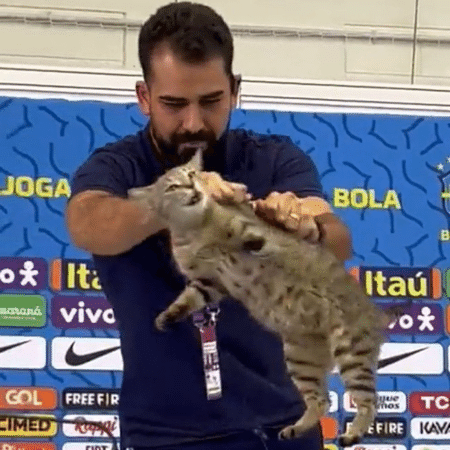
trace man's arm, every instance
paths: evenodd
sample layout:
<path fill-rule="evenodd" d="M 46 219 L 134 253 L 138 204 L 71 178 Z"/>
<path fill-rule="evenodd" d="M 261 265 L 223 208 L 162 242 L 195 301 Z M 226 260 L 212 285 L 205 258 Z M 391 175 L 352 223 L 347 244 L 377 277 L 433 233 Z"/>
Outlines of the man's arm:
<path fill-rule="evenodd" d="M 154 211 L 147 205 L 142 202 L 122 198 L 101 190 L 87 190 L 77 194 L 70 200 L 66 209 L 66 223 L 71 239 L 75 245 L 91 253 L 99 255 L 116 255 L 129 250 L 133 247 L 164 228 Z"/>
<path fill-rule="evenodd" d="M 87 190 L 77 194 L 70 200 L 66 210 L 66 223 L 72 240 L 75 245 L 91 253 L 99 255 L 116 255 L 129 250 L 150 236 L 162 230 L 165 226 L 147 202 L 131 199 L 127 199 L 99 190 Z M 216 200 L 226 203 L 244 202 L 248 197 L 245 185 L 226 182 L 215 172 L 202 172 L 201 174 L 205 187 Z"/>
<path fill-rule="evenodd" d="M 303 210 L 303 214 L 312 216 L 319 231 L 319 235 L 317 241 L 320 242 L 332 251 L 339 260 L 344 261 L 351 258 L 353 253 L 352 248 L 352 241 L 350 232 L 347 226 L 335 215 L 334 215 L 330 206 L 325 200 L 319 197 L 310 197 L 299 199 L 301 202 L 301 210 Z"/>

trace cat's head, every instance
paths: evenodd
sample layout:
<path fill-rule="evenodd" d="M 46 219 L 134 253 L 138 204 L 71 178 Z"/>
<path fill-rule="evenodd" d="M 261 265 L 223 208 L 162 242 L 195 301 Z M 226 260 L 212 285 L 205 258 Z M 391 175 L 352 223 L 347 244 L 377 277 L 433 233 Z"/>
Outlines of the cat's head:
<path fill-rule="evenodd" d="M 128 197 L 134 199 L 145 202 L 155 209 L 161 218 L 173 227 L 180 229 L 197 226 L 201 222 L 209 197 L 205 192 L 199 178 L 199 173 L 202 168 L 202 152 L 199 148 L 189 162 L 171 169 L 164 174 L 153 185 L 137 188 L 133 188 L 128 191 Z"/>

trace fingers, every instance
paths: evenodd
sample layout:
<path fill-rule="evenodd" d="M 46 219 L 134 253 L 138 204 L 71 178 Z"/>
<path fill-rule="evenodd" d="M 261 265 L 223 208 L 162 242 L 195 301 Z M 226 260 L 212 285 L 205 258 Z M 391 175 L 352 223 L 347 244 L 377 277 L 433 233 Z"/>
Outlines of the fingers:
<path fill-rule="evenodd" d="M 244 184 L 238 183 L 226 182 L 217 172 L 201 172 L 200 175 L 201 180 L 208 193 L 217 201 L 223 203 L 241 203 L 250 199 L 252 195 L 247 192 L 247 188 Z"/>
<path fill-rule="evenodd" d="M 265 220 L 272 224 L 281 226 L 289 231 L 295 232 L 301 238 L 313 243 L 318 242 L 320 235 L 319 229 L 312 213 L 306 206 L 302 205 L 302 200 L 297 197 L 292 192 L 281 193 L 277 192 L 273 192 L 265 199 L 252 202 L 255 212 Z"/>

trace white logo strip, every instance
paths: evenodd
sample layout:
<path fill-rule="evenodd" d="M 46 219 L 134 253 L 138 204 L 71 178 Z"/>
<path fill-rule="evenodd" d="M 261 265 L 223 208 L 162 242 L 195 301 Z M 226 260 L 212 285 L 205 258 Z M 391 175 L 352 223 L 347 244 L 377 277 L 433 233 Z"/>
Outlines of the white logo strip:
<path fill-rule="evenodd" d="M 43 369 L 46 365 L 46 341 L 43 337 L 27 336 L 0 336 L 0 368 L 23 369 Z"/>

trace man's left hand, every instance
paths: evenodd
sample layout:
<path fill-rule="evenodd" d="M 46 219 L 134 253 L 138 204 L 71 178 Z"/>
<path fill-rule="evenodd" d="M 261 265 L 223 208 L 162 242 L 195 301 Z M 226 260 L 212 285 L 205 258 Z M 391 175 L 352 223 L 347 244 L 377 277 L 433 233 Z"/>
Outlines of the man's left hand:
<path fill-rule="evenodd" d="M 294 193 L 290 192 L 281 193 L 277 192 L 272 192 L 269 196 L 262 200 L 255 200 L 253 204 L 256 214 L 268 222 L 286 229 L 286 230 L 298 233 L 299 237 L 313 243 L 317 243 L 320 237 L 320 232 L 318 226 L 310 209 L 303 203 L 302 199 L 298 198 Z"/>

